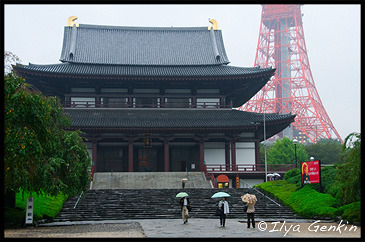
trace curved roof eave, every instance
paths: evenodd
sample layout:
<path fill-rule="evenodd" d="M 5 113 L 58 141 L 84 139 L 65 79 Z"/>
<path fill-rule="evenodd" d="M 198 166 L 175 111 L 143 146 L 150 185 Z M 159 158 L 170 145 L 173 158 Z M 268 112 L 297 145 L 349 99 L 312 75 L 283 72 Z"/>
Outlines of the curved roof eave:
<path fill-rule="evenodd" d="M 24 65 L 18 65 L 13 69 L 20 74 L 41 76 L 70 77 L 94 77 L 111 79 L 112 78 L 172 78 L 238 78 L 256 76 L 263 76 L 272 75 L 276 69 L 270 68 L 261 68 L 255 67 L 249 68 L 223 65 L 219 66 L 130 66 L 108 65 L 96 65 L 74 64 L 67 63 L 48 65 L 35 65 L 30 63 L 28 66 Z"/>

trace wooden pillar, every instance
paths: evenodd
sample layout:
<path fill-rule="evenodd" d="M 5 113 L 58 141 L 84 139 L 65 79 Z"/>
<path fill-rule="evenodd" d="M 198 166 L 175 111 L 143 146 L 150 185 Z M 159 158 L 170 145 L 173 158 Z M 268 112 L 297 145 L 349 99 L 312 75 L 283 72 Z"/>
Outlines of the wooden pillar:
<path fill-rule="evenodd" d="M 100 98 L 101 89 L 98 85 L 95 90 L 95 92 L 97 95 L 95 97 L 95 107 L 101 107 L 101 96 Z"/>
<path fill-rule="evenodd" d="M 220 100 L 219 106 L 225 108 L 226 108 L 225 98 L 223 97 L 221 97 Z"/>
<path fill-rule="evenodd" d="M 164 144 L 164 172 L 169 172 L 169 143 L 168 139 L 165 139 Z"/>
<path fill-rule="evenodd" d="M 261 166 L 260 155 L 260 143 L 259 141 L 255 141 L 255 168 L 256 170 L 260 170 Z"/>
<path fill-rule="evenodd" d="M 101 107 L 101 100 L 100 96 L 96 96 L 95 99 L 95 107 Z"/>
<path fill-rule="evenodd" d="M 129 172 L 133 172 L 133 142 L 132 138 L 129 139 L 128 154 L 128 170 Z"/>
<path fill-rule="evenodd" d="M 204 165 L 204 139 L 202 138 L 201 137 L 199 145 L 200 157 L 200 171 L 204 171 L 203 167 Z"/>
<path fill-rule="evenodd" d="M 226 142 L 225 145 L 225 157 L 226 171 L 229 171 L 230 169 L 230 146 L 229 142 Z"/>
<path fill-rule="evenodd" d="M 92 176 L 93 178 L 95 171 L 96 173 L 97 167 L 97 142 L 96 137 L 93 137 L 92 140 L 92 163 L 91 170 Z"/>
<path fill-rule="evenodd" d="M 233 171 L 238 169 L 237 168 L 236 166 L 235 168 L 236 164 L 236 141 L 232 139 L 231 142 L 231 151 L 232 165 L 232 169 Z"/>
<path fill-rule="evenodd" d="M 71 97 L 70 96 L 66 96 L 65 94 L 65 103 L 66 107 L 71 107 Z"/>

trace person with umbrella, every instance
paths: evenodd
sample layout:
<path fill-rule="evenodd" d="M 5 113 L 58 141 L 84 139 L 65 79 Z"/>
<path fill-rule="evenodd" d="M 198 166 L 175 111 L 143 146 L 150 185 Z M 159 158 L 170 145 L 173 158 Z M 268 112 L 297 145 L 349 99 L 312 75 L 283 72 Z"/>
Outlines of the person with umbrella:
<path fill-rule="evenodd" d="M 268 174 L 267 175 L 268 179 L 266 180 L 270 181 L 273 181 L 274 174 L 270 174 L 272 173 Z"/>
<path fill-rule="evenodd" d="M 221 210 L 220 219 L 220 225 L 224 227 L 225 227 L 226 215 L 227 214 L 229 213 L 229 206 L 227 200 L 226 202 L 226 197 L 222 197 L 222 199 L 223 200 L 219 201 L 218 206 Z"/>
<path fill-rule="evenodd" d="M 255 208 L 254 206 L 257 200 L 256 196 L 252 194 L 246 193 L 245 195 L 241 196 L 242 201 L 247 203 L 247 212 L 246 210 L 247 216 L 247 228 L 250 228 L 250 219 L 252 219 L 252 227 L 255 228 L 255 223 L 254 216 Z"/>
<path fill-rule="evenodd" d="M 185 183 L 186 183 L 188 179 L 187 178 L 183 178 L 182 181 L 182 186 L 183 190 L 185 187 Z"/>
<path fill-rule="evenodd" d="M 275 181 L 280 179 L 281 175 L 278 173 L 273 173 L 273 176 Z"/>
<path fill-rule="evenodd" d="M 180 192 L 180 193 L 175 196 L 177 197 L 181 197 L 180 201 L 182 216 L 183 222 L 184 224 L 188 223 L 189 212 L 190 208 L 190 202 L 188 196 L 189 195 L 185 192 Z"/>
<path fill-rule="evenodd" d="M 220 225 L 224 227 L 225 227 L 226 216 L 229 212 L 229 206 L 227 200 L 226 202 L 226 197 L 230 197 L 230 195 L 228 193 L 224 192 L 218 192 L 214 194 L 213 195 L 211 198 L 222 198 L 222 199 L 218 204 L 218 208 L 220 211 Z"/>

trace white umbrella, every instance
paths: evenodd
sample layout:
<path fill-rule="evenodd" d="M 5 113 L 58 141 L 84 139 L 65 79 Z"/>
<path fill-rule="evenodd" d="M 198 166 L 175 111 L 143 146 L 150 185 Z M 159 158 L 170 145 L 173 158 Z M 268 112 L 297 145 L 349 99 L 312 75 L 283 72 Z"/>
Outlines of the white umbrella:
<path fill-rule="evenodd" d="M 269 173 L 271 174 L 267 174 L 267 176 L 274 176 L 274 174 L 273 174 Z"/>
<path fill-rule="evenodd" d="M 211 198 L 219 198 L 226 197 L 230 197 L 230 195 L 228 193 L 224 192 L 218 192 L 214 194 L 213 195 Z"/>
<path fill-rule="evenodd" d="M 181 197 L 185 197 L 190 196 L 185 192 L 181 192 L 177 194 L 176 197 L 180 198 Z"/>

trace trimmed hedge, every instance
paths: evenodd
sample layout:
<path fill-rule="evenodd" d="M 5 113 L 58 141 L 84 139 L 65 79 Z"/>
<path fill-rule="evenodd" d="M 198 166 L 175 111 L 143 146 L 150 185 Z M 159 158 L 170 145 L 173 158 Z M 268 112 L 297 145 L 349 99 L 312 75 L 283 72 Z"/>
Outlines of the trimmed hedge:
<path fill-rule="evenodd" d="M 274 197 L 286 206 L 292 209 L 295 213 L 304 218 L 308 218 L 329 217 L 335 219 L 336 216 L 341 216 L 341 219 L 349 221 L 351 223 L 361 221 L 361 201 L 360 201 L 339 207 L 341 202 L 330 194 L 321 193 L 312 188 L 314 184 L 305 185 L 302 189 L 295 184 L 290 183 L 286 180 L 279 180 L 277 181 L 272 181 L 259 184 L 254 186 L 255 187 L 260 189 Z"/>
<path fill-rule="evenodd" d="M 284 180 L 279 180 L 275 181 L 272 181 L 259 184 L 254 186 L 263 190 L 267 193 L 274 197 L 274 198 L 278 200 L 286 206 L 290 207 L 290 205 L 289 200 L 291 196 L 298 188 L 295 184 L 291 184 Z"/>
<path fill-rule="evenodd" d="M 358 222 L 362 221 L 361 220 L 361 201 L 360 201 L 339 207 L 335 213 L 336 216 L 341 216 L 341 220 L 342 219 L 349 221 L 349 223 Z"/>
<path fill-rule="evenodd" d="M 317 216 L 320 217 L 329 217 L 333 218 L 336 210 L 335 206 L 338 204 L 337 200 L 330 195 L 331 194 L 320 193 L 313 189 L 309 186 L 304 186 L 303 188 L 293 193 L 289 199 L 288 203 L 293 210 L 295 208 L 296 213 L 301 216 L 307 218 L 312 218 Z"/>
<path fill-rule="evenodd" d="M 284 179 L 288 181 L 289 183 L 293 184 L 297 184 L 297 186 L 300 186 L 301 182 L 301 170 L 299 168 L 295 168 L 295 169 L 290 170 L 285 173 Z"/>

